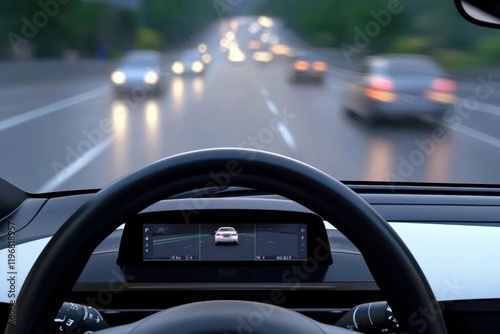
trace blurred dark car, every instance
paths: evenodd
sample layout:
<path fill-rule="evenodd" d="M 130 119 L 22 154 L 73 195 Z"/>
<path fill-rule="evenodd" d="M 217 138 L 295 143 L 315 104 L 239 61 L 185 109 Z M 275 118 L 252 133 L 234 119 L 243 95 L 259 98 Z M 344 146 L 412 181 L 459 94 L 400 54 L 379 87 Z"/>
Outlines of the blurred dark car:
<path fill-rule="evenodd" d="M 296 83 L 317 83 L 321 84 L 324 82 L 326 74 L 328 70 L 328 65 L 326 61 L 319 56 L 315 54 L 311 53 L 299 53 L 291 57 L 292 64 L 291 66 L 290 81 Z"/>
<path fill-rule="evenodd" d="M 346 86 L 344 105 L 344 110 L 350 115 L 362 116 L 368 120 L 429 118 L 434 119 L 442 118 L 447 109 L 451 107 L 455 100 L 456 84 L 439 64 L 432 57 L 421 55 L 399 54 L 368 56 L 363 63 L 360 73 L 351 80 Z"/>
<path fill-rule="evenodd" d="M 163 93 L 165 89 L 165 71 L 163 57 L 161 53 L 156 51 L 129 51 L 122 59 L 111 75 L 111 80 L 114 90 L 117 95 L 128 92 L 134 95 L 159 95 Z"/>
<path fill-rule="evenodd" d="M 172 64 L 172 71 L 175 75 L 180 76 L 195 75 L 193 76 L 203 75 L 205 72 L 207 64 L 204 62 L 203 58 L 204 54 L 197 49 L 192 49 L 194 50 L 189 50 L 181 54 L 180 58 Z"/>

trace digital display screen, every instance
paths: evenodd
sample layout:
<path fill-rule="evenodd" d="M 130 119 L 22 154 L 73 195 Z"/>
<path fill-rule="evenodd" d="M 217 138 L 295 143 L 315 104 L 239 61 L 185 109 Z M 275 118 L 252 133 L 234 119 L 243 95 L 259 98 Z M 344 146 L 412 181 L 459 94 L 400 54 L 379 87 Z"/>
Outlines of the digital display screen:
<path fill-rule="evenodd" d="M 146 224 L 142 226 L 143 234 L 143 261 L 285 261 L 289 260 L 294 261 L 307 260 L 307 224 L 239 224 L 227 225 L 205 224 Z"/>

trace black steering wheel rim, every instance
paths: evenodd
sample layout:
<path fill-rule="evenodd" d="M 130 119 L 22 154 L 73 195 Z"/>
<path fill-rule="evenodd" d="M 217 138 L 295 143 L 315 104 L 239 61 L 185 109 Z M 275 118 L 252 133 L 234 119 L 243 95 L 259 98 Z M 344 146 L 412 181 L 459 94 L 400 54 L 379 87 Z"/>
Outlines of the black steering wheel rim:
<path fill-rule="evenodd" d="M 295 201 L 322 216 L 325 220 L 334 221 L 337 229 L 353 242 L 362 253 L 377 284 L 384 291 L 401 325 L 410 332 L 433 334 L 447 334 L 443 316 L 432 291 L 421 269 L 404 243 L 386 221 L 365 201 L 348 187 L 327 174 L 299 161 L 272 153 L 247 149 L 223 148 L 188 152 L 160 160 L 123 177 L 96 193 L 69 218 L 53 237 L 38 258 L 26 279 L 17 300 L 16 311 L 16 324 L 7 326 L 5 334 L 28 334 L 47 333 L 58 309 L 70 292 L 95 248 L 112 232 L 128 218 L 160 200 L 194 188 L 217 185 L 240 186 L 267 190 Z M 419 314 L 422 309 L 432 309 L 434 318 L 430 322 Z"/>

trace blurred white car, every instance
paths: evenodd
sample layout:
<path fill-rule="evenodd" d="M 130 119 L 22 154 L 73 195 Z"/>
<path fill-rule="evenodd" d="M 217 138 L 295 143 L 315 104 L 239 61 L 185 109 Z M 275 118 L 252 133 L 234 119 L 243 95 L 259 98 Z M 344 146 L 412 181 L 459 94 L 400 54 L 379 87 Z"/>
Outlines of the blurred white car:
<path fill-rule="evenodd" d="M 229 243 L 238 244 L 238 234 L 236 230 L 232 227 L 220 227 L 215 233 L 215 244 L 217 245 L 221 243 Z"/>
<path fill-rule="evenodd" d="M 190 50 L 181 55 L 179 59 L 172 64 L 172 72 L 176 75 L 180 76 L 187 75 L 201 75 L 205 73 L 207 61 L 203 59 L 204 54 L 200 53 L 197 48 L 193 50 Z"/>
<path fill-rule="evenodd" d="M 130 92 L 133 94 L 145 94 L 158 95 L 163 93 L 165 84 L 164 73 L 164 66 L 162 54 L 156 51 L 143 50 L 145 51 L 132 51 L 126 54 L 119 63 L 117 67 L 112 73 L 110 79 L 117 94 L 125 92 Z"/>

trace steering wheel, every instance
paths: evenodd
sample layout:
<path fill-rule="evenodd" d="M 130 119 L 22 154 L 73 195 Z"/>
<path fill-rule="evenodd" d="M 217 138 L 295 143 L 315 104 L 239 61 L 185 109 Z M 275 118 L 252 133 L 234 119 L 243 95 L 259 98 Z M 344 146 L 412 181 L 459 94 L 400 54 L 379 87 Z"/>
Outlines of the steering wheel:
<path fill-rule="evenodd" d="M 177 155 L 157 161 L 123 177 L 96 193 L 73 214 L 56 233 L 40 255 L 28 275 L 18 297 L 16 305 L 16 325 L 8 324 L 5 334 L 37 334 L 48 333 L 59 308 L 68 296 L 95 248 L 120 225 L 138 212 L 163 199 L 195 188 L 216 186 L 223 182 L 225 186 L 239 186 L 266 190 L 293 200 L 315 212 L 327 221 L 334 222 L 337 229 L 353 242 L 362 253 L 375 281 L 385 294 L 402 328 L 411 333 L 446 334 L 447 330 L 440 308 L 426 279 L 418 264 L 404 243 L 386 221 L 364 200 L 352 190 L 332 177 L 302 162 L 276 154 L 248 149 L 224 148 L 195 151 Z M 170 331 L 180 334 L 194 333 L 237 332 L 240 317 L 245 318 L 260 306 L 272 313 L 272 316 L 262 317 L 251 333 L 343 333 L 352 332 L 338 327 L 320 324 L 300 314 L 277 306 L 241 301 L 211 301 L 184 305 L 165 310 L 130 325 L 120 326 L 101 331 L 103 334 L 128 333 L 156 334 Z M 422 310 L 432 310 L 432 319 L 422 318 Z"/>

